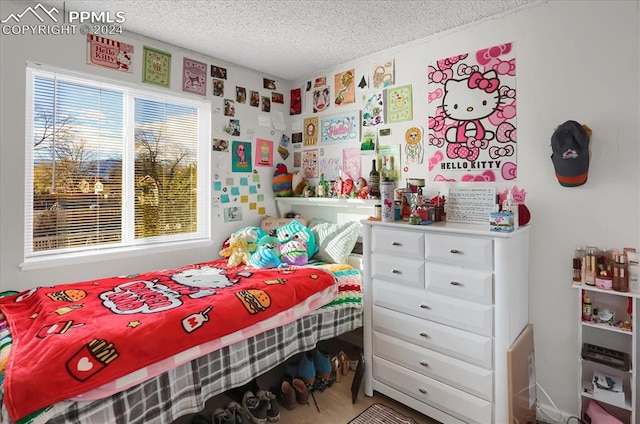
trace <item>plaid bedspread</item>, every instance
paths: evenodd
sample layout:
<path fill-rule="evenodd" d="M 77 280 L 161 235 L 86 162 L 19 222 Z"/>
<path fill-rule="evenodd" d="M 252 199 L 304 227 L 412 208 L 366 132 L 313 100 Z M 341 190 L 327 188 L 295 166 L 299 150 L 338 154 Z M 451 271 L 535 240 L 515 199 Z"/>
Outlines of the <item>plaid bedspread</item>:
<path fill-rule="evenodd" d="M 353 330 L 362 326 L 362 309 L 355 307 L 344 307 L 325 310 L 321 309 L 284 326 L 269 330 L 251 338 L 210 353 L 106 399 L 87 402 L 62 401 L 43 411 L 36 419 L 27 422 L 55 424 L 69 423 L 74 424 L 152 424 L 169 423 L 182 416 L 202 410 L 207 399 L 235 387 L 248 383 L 255 377 L 268 371 L 297 353 L 312 349 L 318 341 L 329 339 Z M 10 422 L 4 404 L 0 414 L 0 422 Z"/>

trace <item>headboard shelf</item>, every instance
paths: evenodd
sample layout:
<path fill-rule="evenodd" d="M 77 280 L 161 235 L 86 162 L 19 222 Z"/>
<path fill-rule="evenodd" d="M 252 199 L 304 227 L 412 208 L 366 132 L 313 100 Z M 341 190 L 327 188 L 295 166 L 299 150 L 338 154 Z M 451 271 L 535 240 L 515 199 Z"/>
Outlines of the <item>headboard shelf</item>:
<path fill-rule="evenodd" d="M 363 199 L 341 198 L 316 198 L 294 197 L 276 197 L 275 199 L 276 205 L 279 210 L 283 205 L 292 206 L 313 206 L 332 207 L 363 208 L 372 209 L 375 205 L 380 203 L 380 200 L 374 199 Z"/>
<path fill-rule="evenodd" d="M 291 212 L 297 213 L 309 219 L 316 218 L 320 218 L 326 221 L 339 224 L 348 221 L 358 221 L 375 215 L 375 205 L 380 204 L 379 200 L 371 199 L 329 198 L 280 197 L 279 197 L 275 197 L 275 204 L 279 216 L 284 217 L 286 213 Z"/>

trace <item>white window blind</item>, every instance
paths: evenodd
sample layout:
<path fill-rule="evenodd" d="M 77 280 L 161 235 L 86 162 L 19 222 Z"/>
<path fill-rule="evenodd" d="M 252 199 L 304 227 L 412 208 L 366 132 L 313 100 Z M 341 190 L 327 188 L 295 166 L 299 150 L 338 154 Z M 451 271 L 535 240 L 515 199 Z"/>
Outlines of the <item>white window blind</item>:
<path fill-rule="evenodd" d="M 27 156 L 25 224 L 25 258 L 66 253 L 81 254 L 88 251 L 120 249 L 143 245 L 205 239 L 210 238 L 209 183 L 209 159 L 210 104 L 206 101 L 161 94 L 34 65 L 27 68 L 27 95 L 26 144 Z"/>

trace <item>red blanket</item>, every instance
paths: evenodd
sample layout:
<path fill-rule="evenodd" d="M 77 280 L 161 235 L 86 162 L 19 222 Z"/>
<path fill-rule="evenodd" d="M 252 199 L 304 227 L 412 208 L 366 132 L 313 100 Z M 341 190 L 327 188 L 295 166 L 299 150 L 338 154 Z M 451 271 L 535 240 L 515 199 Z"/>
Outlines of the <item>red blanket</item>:
<path fill-rule="evenodd" d="M 95 388 L 150 364 L 208 341 L 233 333 L 301 303 L 310 296 L 335 285 L 334 277 L 330 273 L 314 268 L 257 269 L 241 267 L 227 269 L 227 259 L 138 275 L 102 279 L 35 289 L 0 299 L 0 310 L 8 317 L 13 343 L 5 377 L 5 403 L 11 419 L 15 421 L 36 410 Z"/>

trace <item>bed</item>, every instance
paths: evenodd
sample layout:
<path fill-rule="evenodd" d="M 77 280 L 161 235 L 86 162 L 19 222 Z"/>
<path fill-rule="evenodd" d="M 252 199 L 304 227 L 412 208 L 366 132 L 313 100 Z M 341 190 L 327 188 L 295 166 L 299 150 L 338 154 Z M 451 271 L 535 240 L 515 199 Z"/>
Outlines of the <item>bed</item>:
<path fill-rule="evenodd" d="M 229 267 L 227 258 L 175 269 L 34 289 L 0 299 L 0 308 L 6 317 L 0 324 L 0 362 L 8 357 L 0 416 L 1 422 L 68 423 L 166 423 L 202 409 L 207 399 L 235 387 L 245 384 L 296 354 L 313 348 L 318 341 L 335 337 L 362 326 L 360 271 L 349 265 L 311 259 L 303 266 L 283 264 L 277 268 L 261 269 L 244 265 Z M 34 340 L 41 344 L 52 341 L 48 347 L 34 347 Z M 109 320 L 95 311 L 108 311 Z M 174 322 L 168 330 L 163 322 Z"/>

